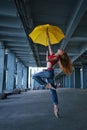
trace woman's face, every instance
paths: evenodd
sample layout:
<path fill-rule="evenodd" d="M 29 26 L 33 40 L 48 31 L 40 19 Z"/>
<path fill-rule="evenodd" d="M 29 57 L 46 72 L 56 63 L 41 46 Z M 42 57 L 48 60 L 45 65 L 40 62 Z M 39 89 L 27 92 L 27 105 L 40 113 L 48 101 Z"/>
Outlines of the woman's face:
<path fill-rule="evenodd" d="M 60 49 L 59 48 L 57 52 L 58 54 L 59 55 L 63 55 L 64 51 Z"/>

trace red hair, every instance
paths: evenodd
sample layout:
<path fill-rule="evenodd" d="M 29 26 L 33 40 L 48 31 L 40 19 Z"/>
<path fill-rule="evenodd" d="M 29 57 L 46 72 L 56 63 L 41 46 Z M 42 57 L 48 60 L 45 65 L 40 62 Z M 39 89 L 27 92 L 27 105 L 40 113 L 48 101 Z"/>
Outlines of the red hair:
<path fill-rule="evenodd" d="M 71 60 L 69 56 L 68 56 L 66 52 L 62 52 L 64 53 L 61 55 L 60 54 L 59 62 L 58 62 L 61 69 L 65 74 L 70 75 L 71 74 L 73 69 Z"/>

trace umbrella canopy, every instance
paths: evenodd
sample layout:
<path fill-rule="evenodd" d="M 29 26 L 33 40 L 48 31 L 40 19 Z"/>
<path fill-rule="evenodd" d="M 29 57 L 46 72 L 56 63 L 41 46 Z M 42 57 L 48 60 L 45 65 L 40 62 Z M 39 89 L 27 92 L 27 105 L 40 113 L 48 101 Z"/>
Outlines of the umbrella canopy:
<path fill-rule="evenodd" d="M 40 25 L 34 28 L 33 30 L 29 35 L 29 36 L 32 40 L 35 44 L 36 43 L 46 46 L 48 46 L 48 40 L 52 46 L 52 44 L 57 44 L 58 43 L 64 38 L 64 34 L 60 28 L 59 27 L 48 24 L 44 24 L 46 25 Z"/>

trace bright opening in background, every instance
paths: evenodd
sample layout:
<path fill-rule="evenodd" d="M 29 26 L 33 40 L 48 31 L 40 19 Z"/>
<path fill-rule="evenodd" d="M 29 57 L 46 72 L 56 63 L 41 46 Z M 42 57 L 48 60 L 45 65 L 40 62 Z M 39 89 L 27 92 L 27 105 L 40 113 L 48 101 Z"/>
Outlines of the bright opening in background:
<path fill-rule="evenodd" d="M 41 70 L 46 69 L 46 67 L 29 67 L 29 78 L 28 82 L 29 80 L 28 85 L 31 90 L 38 89 L 42 88 L 41 87 L 40 84 L 39 84 L 33 79 L 32 78 L 33 75 L 38 72 L 43 71 Z"/>

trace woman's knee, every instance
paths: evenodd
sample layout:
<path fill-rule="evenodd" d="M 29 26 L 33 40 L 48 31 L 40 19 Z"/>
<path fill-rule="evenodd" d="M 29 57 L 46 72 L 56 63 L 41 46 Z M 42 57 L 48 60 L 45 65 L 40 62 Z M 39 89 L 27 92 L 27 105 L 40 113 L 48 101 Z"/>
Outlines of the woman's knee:
<path fill-rule="evenodd" d="M 34 80 L 36 77 L 35 73 L 32 77 Z"/>
<path fill-rule="evenodd" d="M 35 79 L 39 78 L 40 77 L 36 74 L 34 74 L 32 78 Z"/>

